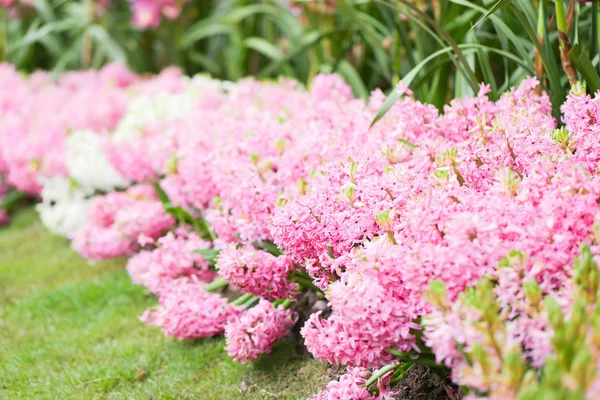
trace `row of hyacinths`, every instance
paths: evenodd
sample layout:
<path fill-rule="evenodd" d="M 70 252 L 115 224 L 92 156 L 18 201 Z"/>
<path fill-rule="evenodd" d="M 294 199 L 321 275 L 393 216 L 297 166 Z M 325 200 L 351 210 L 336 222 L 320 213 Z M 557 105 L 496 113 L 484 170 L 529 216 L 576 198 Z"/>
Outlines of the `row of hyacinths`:
<path fill-rule="evenodd" d="M 201 77 L 188 78 L 173 68 L 151 78 L 137 76 L 118 64 L 95 71 L 65 73 L 58 80 L 42 72 L 23 77 L 7 64 L 0 66 L 0 172 L 5 206 L 20 192 L 41 200 L 36 208 L 48 230 L 71 239 L 73 248 L 89 261 L 129 255 L 127 269 L 133 281 L 157 296 L 158 306 L 144 313 L 141 320 L 180 340 L 192 340 L 225 334 L 227 353 L 242 363 L 264 355 L 297 324 L 306 347 L 316 358 L 348 367 L 348 372 L 313 399 L 380 399 L 393 393 L 395 385 L 414 364 L 424 364 L 459 387 L 470 398 L 507 399 L 540 399 L 543 393 L 555 393 L 558 399 L 594 399 L 600 392 L 600 312 L 596 306 L 599 287 L 600 225 L 600 99 L 587 96 L 583 87 L 576 85 L 562 107 L 562 128 L 557 127 L 547 95 L 539 90 L 537 80 L 529 79 L 494 102 L 488 98 L 485 84 L 476 97 L 452 100 L 441 114 L 435 107 L 415 101 L 407 88 L 397 87 L 403 97 L 374 125 L 370 125 L 386 97 L 376 90 L 366 104 L 356 98 L 338 75 L 317 75 L 308 91 L 292 81 L 260 82 L 248 78 L 234 84 Z M 309 290 L 327 298 L 328 308 L 299 320 L 297 299 Z"/>

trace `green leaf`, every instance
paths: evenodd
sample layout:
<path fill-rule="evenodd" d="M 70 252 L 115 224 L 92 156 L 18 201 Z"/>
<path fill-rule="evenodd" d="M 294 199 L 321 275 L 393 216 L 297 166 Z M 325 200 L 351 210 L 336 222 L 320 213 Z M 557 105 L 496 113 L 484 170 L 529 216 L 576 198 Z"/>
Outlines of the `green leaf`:
<path fill-rule="evenodd" d="M 27 198 L 26 194 L 22 192 L 14 190 L 4 195 L 0 200 L 0 208 L 5 210 L 6 212 L 10 212 L 18 203 Z"/>
<path fill-rule="evenodd" d="M 435 52 L 423 60 L 404 76 L 402 82 L 408 87 L 420 71 L 425 66 L 434 59 L 444 54 L 451 53 L 453 49 L 450 47 L 446 47 Z M 382 106 L 369 126 L 371 127 L 383 117 L 387 112 L 403 95 L 403 93 L 394 88 L 386 98 Z"/>
<path fill-rule="evenodd" d="M 523 61 L 529 61 L 530 65 L 534 65 L 531 56 L 530 51 L 526 49 L 524 45 L 522 44 L 523 38 L 518 37 L 502 18 L 495 15 L 490 15 L 488 16 L 493 24 L 500 39 L 504 39 L 506 42 L 510 42 L 514 45 L 522 60 Z M 472 8 L 482 13 L 486 14 L 486 9 L 468 0 L 449 0 L 456 4 Z M 470 29 L 473 30 L 475 26 Z"/>
<path fill-rule="evenodd" d="M 230 35 L 234 30 L 234 28 L 228 24 L 216 21 L 202 21 L 188 29 L 181 42 L 181 47 L 186 48 L 198 41 L 208 37 L 220 35 Z"/>
<path fill-rule="evenodd" d="M 499 0 L 474 24 L 471 28 L 471 30 L 475 29 L 475 27 L 486 19 L 493 14 L 513 0 Z"/>
<path fill-rule="evenodd" d="M 58 74 L 64 71 L 71 62 L 78 60 L 81 49 L 81 40 L 76 37 L 68 47 L 67 49 L 63 51 L 59 58 L 56 62 L 52 69 L 52 72 L 55 79 L 58 78 Z"/>
<path fill-rule="evenodd" d="M 475 74 L 465 56 L 452 36 L 445 30 L 433 19 L 426 13 L 421 10 L 409 0 L 397 0 L 412 10 L 417 15 L 424 19 L 428 24 L 432 26 L 435 31 L 452 47 L 460 65 L 461 65 L 468 83 L 471 87 L 472 90 L 476 92 L 478 90 L 479 82 Z"/>
<path fill-rule="evenodd" d="M 594 93 L 600 90 L 600 77 L 597 72 L 587 54 L 581 50 L 580 44 L 575 44 L 568 54 L 569 59 L 573 64 L 577 70 L 582 76 L 587 86 L 591 93 Z"/>
<path fill-rule="evenodd" d="M 232 24 L 236 24 L 245 19 L 256 14 L 266 13 L 270 13 L 274 15 L 278 14 L 276 8 L 272 6 L 264 4 L 253 4 L 237 8 L 232 11 L 227 13 L 224 18 L 225 22 Z"/>
<path fill-rule="evenodd" d="M 214 76 L 218 76 L 221 70 L 221 65 L 216 61 L 212 58 L 205 55 L 197 51 L 191 51 L 188 55 L 189 59 L 194 63 L 199 65 L 209 73 Z"/>
<path fill-rule="evenodd" d="M 282 66 L 292 61 L 292 60 L 303 52 L 306 51 L 317 44 L 322 40 L 339 32 L 349 31 L 346 28 L 344 29 L 338 29 L 322 32 L 315 30 L 305 32 L 300 39 L 300 42 L 282 59 L 273 61 L 264 68 L 258 73 L 258 78 L 264 78 L 269 76 L 278 70 Z"/>
<path fill-rule="evenodd" d="M 257 37 L 248 37 L 244 42 L 247 47 L 260 53 L 269 58 L 273 60 L 280 60 L 285 57 L 284 53 L 278 48 L 274 45 L 264 39 Z"/>
<path fill-rule="evenodd" d="M 517 8 L 513 5 L 511 5 L 511 9 L 518 19 L 528 35 L 530 40 L 537 49 L 545 69 L 550 85 L 550 95 L 553 108 L 553 112 L 556 118 L 560 119 L 560 107 L 565 96 L 560 81 L 560 76 L 558 66 L 554 57 L 549 57 L 546 51 L 542 47 L 537 38 L 537 25 L 532 26 L 528 21 L 526 16 Z"/>
<path fill-rule="evenodd" d="M 194 253 L 200 254 L 205 260 L 211 264 L 215 264 L 218 257 L 221 251 L 210 248 L 208 249 L 203 249 L 195 250 Z"/>
<path fill-rule="evenodd" d="M 172 215 L 176 218 L 184 222 L 191 223 L 193 223 L 191 222 L 197 219 L 193 216 L 187 211 L 180 206 L 175 206 L 168 204 L 164 206 L 164 208 L 166 212 L 170 213 Z"/>
<path fill-rule="evenodd" d="M 45 0 L 37 0 L 35 1 L 34 1 L 33 5 L 39 15 L 43 18 L 45 22 L 51 22 L 55 20 L 56 18 L 51 5 Z"/>
<path fill-rule="evenodd" d="M 337 258 L 335 257 L 332 249 L 331 246 L 327 246 L 327 251 L 329 256 L 333 259 Z"/>
<path fill-rule="evenodd" d="M 411 142 L 407 140 L 403 139 L 397 139 L 399 142 L 405 145 L 410 148 L 417 148 L 417 146 Z"/>
<path fill-rule="evenodd" d="M 598 25 L 599 21 L 598 16 L 598 5 L 595 1 L 593 4 L 592 2 L 592 7 L 591 11 L 592 15 L 591 21 L 592 27 L 590 34 L 590 42 L 589 55 L 592 60 L 600 54 L 599 48 L 598 33 L 599 35 Z"/>
<path fill-rule="evenodd" d="M 256 241 L 252 244 L 258 249 L 264 250 L 266 251 L 273 255 L 278 256 L 283 254 L 283 251 L 277 247 L 274 243 L 268 240 L 263 240 L 261 241 Z"/>
<path fill-rule="evenodd" d="M 479 46 L 477 49 L 477 56 L 482 73 L 483 73 L 484 81 L 490 85 L 492 89 L 491 96 L 493 100 L 496 100 L 498 96 L 497 91 L 497 86 L 493 71 L 491 65 L 490 61 L 486 53 L 484 52 L 483 47 Z M 476 45 L 480 45 L 475 34 L 474 33 L 473 38 Z"/>
<path fill-rule="evenodd" d="M 119 44 L 104 28 L 99 25 L 93 25 L 88 28 L 87 32 L 89 33 L 104 50 L 112 61 L 121 61 L 125 62 L 127 57 L 124 50 Z"/>
<path fill-rule="evenodd" d="M 33 23 L 27 33 L 22 39 L 11 45 L 9 45 L 9 51 L 11 51 L 37 43 L 40 40 L 50 34 L 64 31 L 79 30 L 82 26 L 82 22 L 70 19 L 67 19 L 62 21 L 48 23 L 36 28 L 36 22 Z"/>
<path fill-rule="evenodd" d="M 369 95 L 368 91 L 357 70 L 346 60 L 341 60 L 338 65 L 337 70 L 345 79 L 352 88 L 355 96 L 364 100 L 368 99 Z"/>
<path fill-rule="evenodd" d="M 168 196 L 165 191 L 164 191 L 160 185 L 160 184 L 155 182 L 152 185 L 160 201 L 166 206 L 171 204 Z"/>
<path fill-rule="evenodd" d="M 410 71 L 405 76 L 402 81 L 408 88 L 419 72 L 433 60 L 442 55 L 450 53 L 453 51 L 453 47 L 446 47 L 435 52 L 423 60 Z M 463 45 L 460 45 L 461 49 L 465 49 L 465 53 L 473 53 L 478 49 L 482 49 L 490 52 L 494 52 L 510 59 L 518 63 L 531 74 L 534 72 L 516 56 L 508 52 L 498 49 L 477 44 L 467 44 Z M 371 127 L 382 118 L 398 99 L 402 97 L 401 93 L 394 89 L 386 98 L 382 106 L 369 126 Z"/>

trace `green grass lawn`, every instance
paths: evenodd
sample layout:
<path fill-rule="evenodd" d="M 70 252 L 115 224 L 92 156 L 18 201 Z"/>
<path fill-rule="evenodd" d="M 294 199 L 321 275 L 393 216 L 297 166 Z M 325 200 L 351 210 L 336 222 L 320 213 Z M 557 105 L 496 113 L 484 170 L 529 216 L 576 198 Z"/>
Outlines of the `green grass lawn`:
<path fill-rule="evenodd" d="M 279 343 L 270 355 L 245 365 L 233 362 L 223 351 L 224 339 L 217 338 L 190 343 L 164 337 L 159 329 L 143 325 L 137 320 L 146 308 L 155 304 L 156 299 L 131 283 L 124 269 L 124 259 L 90 265 L 71 250 L 66 239 L 51 236 L 42 226 L 32 208 L 19 211 L 11 225 L 0 229 L 0 399 L 234 399 L 302 399 L 322 388 L 329 380 L 326 366 L 316 361 L 295 355 L 293 342 Z"/>

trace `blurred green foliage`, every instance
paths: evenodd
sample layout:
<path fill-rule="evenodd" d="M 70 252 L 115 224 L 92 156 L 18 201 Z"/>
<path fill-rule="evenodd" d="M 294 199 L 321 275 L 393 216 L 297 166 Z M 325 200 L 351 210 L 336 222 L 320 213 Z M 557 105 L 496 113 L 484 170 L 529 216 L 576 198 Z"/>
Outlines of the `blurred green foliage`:
<path fill-rule="evenodd" d="M 131 24 L 131 4 L 125 0 L 113 0 L 106 12 L 98 12 L 99 8 L 93 0 L 34 0 L 34 7 L 21 7 L 18 18 L 13 18 L 4 9 L 0 22 L 0 58 L 15 63 L 23 72 L 41 68 L 56 71 L 100 66 L 109 61 L 123 61 L 137 72 L 152 73 L 170 65 L 180 66 L 187 73 L 207 72 L 216 78 L 235 80 L 249 75 L 265 78 L 288 76 L 306 83 L 319 72 L 336 72 L 344 76 L 358 96 L 365 98 L 373 88 L 389 89 L 403 79 L 419 99 L 442 107 L 449 99 L 476 93 L 479 82 L 490 83 L 493 98 L 526 76 L 537 76 L 550 94 L 556 111 L 574 79 L 585 80 L 592 92 L 600 88 L 598 41 L 598 4 L 567 0 L 260 0 L 192 0 L 186 4 L 180 17 L 172 22 L 165 18 L 157 29 L 139 30 Z"/>

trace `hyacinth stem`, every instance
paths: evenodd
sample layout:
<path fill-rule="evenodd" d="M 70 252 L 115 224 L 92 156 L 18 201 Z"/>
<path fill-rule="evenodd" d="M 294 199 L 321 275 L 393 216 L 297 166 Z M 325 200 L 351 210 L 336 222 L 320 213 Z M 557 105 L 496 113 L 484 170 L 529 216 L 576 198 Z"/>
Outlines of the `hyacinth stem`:
<path fill-rule="evenodd" d="M 198 219 L 194 218 L 192 221 L 192 226 L 195 232 L 201 237 L 202 237 L 202 232 L 199 221 Z"/>
<path fill-rule="evenodd" d="M 295 282 L 299 283 L 304 288 L 311 289 L 317 292 L 323 293 L 322 292 L 322 290 L 318 288 L 318 287 L 314 285 L 311 278 L 303 275 L 302 273 L 297 272 L 293 274 L 292 279 Z"/>
<path fill-rule="evenodd" d="M 7 12 L 4 8 L 0 10 L 0 61 L 3 61 L 7 59 L 7 48 L 8 42 L 7 35 L 8 17 Z"/>
<path fill-rule="evenodd" d="M 214 232 L 211 227 L 203 216 L 202 217 L 200 220 L 200 221 L 204 226 L 212 242 L 213 241 L 214 242 L 217 238 L 216 234 Z"/>
<path fill-rule="evenodd" d="M 557 24 L 560 47 L 560 53 L 563 69 L 567 76 L 571 85 L 576 83 L 577 79 L 575 71 L 568 57 L 568 54 L 571 49 L 571 44 L 568 35 L 568 30 L 567 21 L 565 15 L 564 4 L 564 0 L 556 0 L 555 3 L 556 22 Z M 571 14 L 571 8 L 574 4 L 570 4 L 570 16 Z"/>
<path fill-rule="evenodd" d="M 260 298 L 257 296 L 253 296 L 245 302 L 243 303 L 243 307 L 246 309 L 248 309 L 255 305 L 255 304 L 259 302 Z"/>
<path fill-rule="evenodd" d="M 387 365 L 373 372 L 370 378 L 365 382 L 364 387 L 368 388 L 378 381 L 379 379 L 388 373 L 395 370 L 401 366 L 403 364 L 399 363 L 395 363 L 393 364 Z"/>
<path fill-rule="evenodd" d="M 243 305 L 253 297 L 253 295 L 249 293 L 245 293 L 235 300 L 230 303 L 233 305 Z"/>
<path fill-rule="evenodd" d="M 93 45 L 91 33 L 86 28 L 83 38 L 82 47 L 81 64 L 83 68 L 89 68 L 91 62 L 92 54 L 92 49 Z M 87 0 L 85 4 L 86 4 L 87 19 L 87 24 L 90 25 L 93 23 L 94 15 L 94 9 L 95 3 L 91 0 Z"/>
<path fill-rule="evenodd" d="M 246 293 L 241 296 L 232 302 L 230 304 L 238 306 L 242 306 L 246 309 L 250 308 L 260 300 L 260 298 L 249 293 Z"/>
<path fill-rule="evenodd" d="M 390 386 L 392 387 L 394 386 L 401 381 L 410 370 L 415 367 L 416 363 L 406 363 L 408 364 L 403 364 L 402 367 L 397 370 L 390 378 Z"/>
<path fill-rule="evenodd" d="M 204 286 L 204 290 L 208 292 L 214 292 L 221 288 L 226 287 L 229 283 L 229 282 L 223 278 L 217 278 L 210 283 Z"/>
<path fill-rule="evenodd" d="M 562 0 L 555 0 L 555 1 L 556 23 L 559 30 L 559 31 L 564 32 L 566 31 L 566 20 L 564 10 L 564 1 Z"/>
<path fill-rule="evenodd" d="M 599 54 L 600 49 L 599 46 L 599 39 L 600 31 L 599 27 L 598 10 L 598 4 L 595 2 L 591 4 L 592 10 L 592 30 L 590 40 L 590 58 L 594 59 L 594 55 Z M 598 67 L 600 69 L 600 63 Z"/>
<path fill-rule="evenodd" d="M 539 2 L 538 13 L 537 38 L 540 44 L 540 47 L 543 49 L 545 45 L 545 11 L 544 2 L 543 0 Z M 539 52 L 537 47 L 534 46 L 534 71 L 540 82 L 544 83 L 544 70 L 542 58 Z M 541 86 L 537 89 L 541 92 Z"/>
<path fill-rule="evenodd" d="M 285 299 L 281 304 L 281 306 L 285 309 L 289 309 L 293 303 L 290 299 Z"/>

